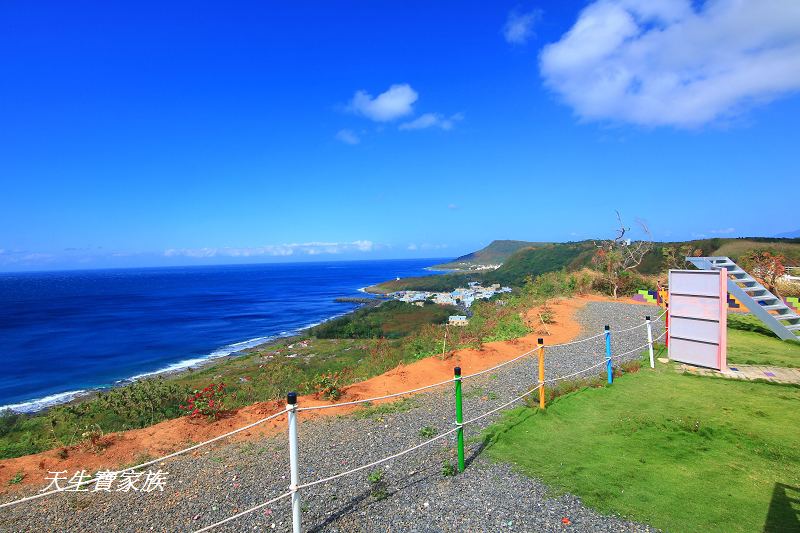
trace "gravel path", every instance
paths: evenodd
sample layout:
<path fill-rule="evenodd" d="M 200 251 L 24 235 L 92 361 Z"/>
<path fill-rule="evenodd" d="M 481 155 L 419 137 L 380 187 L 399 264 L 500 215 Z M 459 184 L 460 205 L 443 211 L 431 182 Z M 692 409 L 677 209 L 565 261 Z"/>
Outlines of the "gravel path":
<path fill-rule="evenodd" d="M 475 435 L 500 416 L 498 412 L 466 428 L 468 466 L 465 472 L 454 477 L 442 475 L 443 462 L 454 462 L 454 439 L 450 435 L 427 447 L 379 466 L 384 476 L 378 484 L 367 480 L 376 467 L 303 490 L 303 523 L 307 531 L 349 532 L 354 531 L 563 531 L 562 517 L 569 517 L 574 531 L 653 531 L 650 527 L 588 510 L 575 496 L 548 497 L 544 484 L 517 473 L 507 465 L 492 462 L 481 453 L 482 445 Z M 0 531 L 193 531 L 272 498 L 288 490 L 288 455 L 285 434 L 250 441 L 210 447 L 201 453 L 171 460 L 160 468 L 170 472 L 164 492 L 140 493 L 64 493 L 0 511 Z M 424 428 L 450 430 L 454 419 L 451 387 L 419 394 L 402 404 L 407 409 L 372 415 L 329 417 L 299 423 L 301 482 L 321 478 L 387 457 L 430 438 L 419 433 Z M 493 409 L 529 389 L 536 375 L 536 358 L 526 359 L 464 382 L 464 408 L 466 420 Z M 646 313 L 660 314 L 656 307 L 618 303 L 592 302 L 577 313 L 586 338 L 601 331 L 607 322 L 613 331 L 639 324 Z M 602 337 L 578 345 L 547 349 L 546 377 L 565 376 L 601 361 L 604 347 Z M 224 525 L 214 531 L 292 530 L 288 498 Z M 625 352 L 646 343 L 646 329 L 641 328 L 612 336 L 613 354 Z M 660 323 L 654 325 L 655 337 L 663 331 Z"/>

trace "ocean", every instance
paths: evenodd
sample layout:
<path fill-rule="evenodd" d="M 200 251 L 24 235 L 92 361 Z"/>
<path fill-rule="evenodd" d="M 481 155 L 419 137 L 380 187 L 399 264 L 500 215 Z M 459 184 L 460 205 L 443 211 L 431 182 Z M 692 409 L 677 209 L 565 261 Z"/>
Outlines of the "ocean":
<path fill-rule="evenodd" d="M 297 331 L 355 309 L 355 304 L 334 302 L 335 297 L 360 296 L 359 288 L 397 277 L 435 275 L 423 268 L 441 261 L 429 259 L 155 268 L 23 273 L 0 273 L 0 408 L 30 413 L 72 399 L 93 390 L 109 387 L 129 380 L 194 366 L 205 360 L 221 357 Z"/>

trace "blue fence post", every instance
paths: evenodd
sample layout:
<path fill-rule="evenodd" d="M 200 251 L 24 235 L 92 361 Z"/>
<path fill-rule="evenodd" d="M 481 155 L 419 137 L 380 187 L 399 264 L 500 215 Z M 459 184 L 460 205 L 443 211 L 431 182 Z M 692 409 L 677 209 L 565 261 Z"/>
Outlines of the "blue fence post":
<path fill-rule="evenodd" d="M 613 371 L 611 355 L 611 337 L 610 326 L 606 324 L 605 329 L 605 337 L 606 357 L 606 361 L 608 380 L 608 384 L 612 384 L 613 380 Z"/>

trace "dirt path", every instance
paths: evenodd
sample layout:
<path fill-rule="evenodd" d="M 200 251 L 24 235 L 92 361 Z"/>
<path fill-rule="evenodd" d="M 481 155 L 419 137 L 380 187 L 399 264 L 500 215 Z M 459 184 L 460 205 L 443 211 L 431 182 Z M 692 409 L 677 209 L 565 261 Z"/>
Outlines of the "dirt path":
<path fill-rule="evenodd" d="M 64 471 L 113 469 L 142 460 L 144 456 L 157 457 L 225 433 L 258 420 L 283 409 L 283 402 L 272 401 L 257 403 L 237 410 L 227 417 L 212 423 L 190 420 L 185 417 L 165 421 L 149 427 L 110 434 L 105 437 L 108 446 L 100 453 L 78 446 L 69 447 L 65 458 L 61 457 L 59 448 L 32 455 L 0 461 L 0 483 L 4 493 L 27 484 L 39 483 L 48 471 Z M 529 310 L 526 318 L 535 333 L 514 340 L 485 343 L 481 349 L 465 349 L 452 352 L 446 361 L 434 356 L 409 364 L 397 367 L 383 374 L 346 387 L 341 401 L 350 401 L 400 392 L 451 378 L 454 366 L 461 366 L 463 374 L 474 373 L 508 360 L 536 346 L 537 338 L 544 337 L 546 344 L 562 343 L 574 339 L 580 332 L 580 326 L 575 318 L 575 312 L 591 301 L 609 301 L 597 296 L 584 296 L 552 302 L 548 305 L 553 314 L 554 323 L 547 325 L 548 334 L 544 331 L 536 309 Z M 273 434 L 286 425 L 281 416 L 236 436 L 230 440 L 239 440 Z M 304 417 L 339 415 L 357 408 L 352 406 L 316 411 Z M 304 406 L 327 404 L 310 395 L 299 398 L 298 403 Z M 20 472 L 26 474 L 21 483 L 9 486 L 8 481 Z"/>

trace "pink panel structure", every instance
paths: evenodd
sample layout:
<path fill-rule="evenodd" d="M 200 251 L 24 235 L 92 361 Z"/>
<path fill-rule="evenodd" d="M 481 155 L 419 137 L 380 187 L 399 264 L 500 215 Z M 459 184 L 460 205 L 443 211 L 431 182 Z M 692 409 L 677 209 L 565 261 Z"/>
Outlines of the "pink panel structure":
<path fill-rule="evenodd" d="M 727 269 L 719 270 L 670 270 L 669 275 L 669 318 L 668 343 L 670 359 L 693 365 L 722 370 L 726 369 L 727 335 Z"/>

